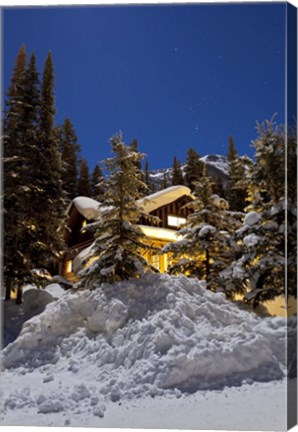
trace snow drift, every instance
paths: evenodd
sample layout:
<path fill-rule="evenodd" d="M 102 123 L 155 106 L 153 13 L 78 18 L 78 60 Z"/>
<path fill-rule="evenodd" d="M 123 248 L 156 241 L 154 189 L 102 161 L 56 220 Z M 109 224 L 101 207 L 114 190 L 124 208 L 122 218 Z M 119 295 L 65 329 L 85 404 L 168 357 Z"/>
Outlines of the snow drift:
<path fill-rule="evenodd" d="M 98 290 L 67 293 L 56 302 L 48 304 L 44 312 L 25 323 L 20 336 L 3 351 L 3 367 L 8 368 L 20 368 L 27 373 L 38 367 L 55 365 L 54 372 L 64 367 L 81 376 L 83 382 L 86 372 L 92 369 L 97 387 L 101 395 L 115 401 L 120 399 L 149 395 L 160 395 L 169 390 L 178 395 L 182 392 L 190 393 L 205 389 L 219 389 L 225 386 L 236 386 L 246 382 L 282 379 L 285 360 L 285 321 L 281 318 L 259 318 L 255 314 L 244 311 L 225 299 L 223 294 L 216 294 L 206 291 L 203 282 L 181 276 L 153 275 L 148 273 L 144 278 L 111 285 L 105 284 Z"/>

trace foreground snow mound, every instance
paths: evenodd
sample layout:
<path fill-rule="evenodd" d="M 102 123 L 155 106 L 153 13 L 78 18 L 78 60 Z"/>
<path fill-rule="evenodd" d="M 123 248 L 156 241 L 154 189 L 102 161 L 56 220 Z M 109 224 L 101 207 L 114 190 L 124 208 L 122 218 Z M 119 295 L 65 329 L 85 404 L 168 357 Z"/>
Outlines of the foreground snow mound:
<path fill-rule="evenodd" d="M 274 380 L 283 378 L 285 343 L 285 321 L 281 318 L 259 318 L 254 314 L 244 311 L 225 299 L 223 294 L 216 294 L 206 291 L 204 283 L 182 276 L 176 277 L 148 274 L 141 279 L 128 281 L 112 285 L 105 284 L 95 290 L 67 293 L 57 302 L 49 304 L 43 313 L 26 322 L 18 339 L 9 345 L 3 352 L 3 365 L 7 368 L 21 368 L 23 374 L 39 366 L 48 373 L 52 366 L 54 374 L 64 370 L 74 374 L 83 381 L 86 374 L 91 375 L 99 393 L 113 401 L 144 395 L 161 395 L 168 389 L 178 396 L 183 392 L 192 392 L 205 389 L 218 389 L 228 386 L 240 385 L 245 382 Z"/>

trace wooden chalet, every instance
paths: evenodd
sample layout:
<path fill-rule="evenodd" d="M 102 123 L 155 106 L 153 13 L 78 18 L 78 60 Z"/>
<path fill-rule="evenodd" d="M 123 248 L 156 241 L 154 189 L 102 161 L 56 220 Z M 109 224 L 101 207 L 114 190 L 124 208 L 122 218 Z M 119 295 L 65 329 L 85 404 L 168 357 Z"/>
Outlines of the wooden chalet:
<path fill-rule="evenodd" d="M 160 248 L 170 242 L 177 241 L 179 227 L 185 223 L 187 217 L 191 210 L 185 206 L 193 200 L 190 189 L 184 186 L 173 186 L 148 196 L 138 201 L 138 203 L 145 213 L 157 217 L 159 221 L 152 223 L 146 217 L 140 220 L 139 225 L 147 237 L 149 243 Z M 91 260 L 90 250 L 95 237 L 92 232 L 87 226 L 101 217 L 101 212 L 102 204 L 90 198 L 84 197 L 77 197 L 70 204 L 67 210 L 67 226 L 64 237 L 67 248 L 63 260 L 60 264 L 59 273 L 71 280 L 82 268 L 82 263 L 89 255 Z M 146 252 L 146 258 L 162 272 L 166 271 L 171 262 L 171 258 L 169 254 L 160 255 Z"/>

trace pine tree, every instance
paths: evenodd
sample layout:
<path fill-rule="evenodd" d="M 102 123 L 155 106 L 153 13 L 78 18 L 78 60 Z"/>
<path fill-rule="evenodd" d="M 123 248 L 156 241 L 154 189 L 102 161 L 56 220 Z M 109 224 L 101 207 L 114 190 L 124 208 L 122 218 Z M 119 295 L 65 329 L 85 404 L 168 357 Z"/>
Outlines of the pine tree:
<path fill-rule="evenodd" d="M 195 182 L 195 190 L 194 192 L 195 200 L 189 204 L 193 211 L 189 216 L 185 225 L 179 232 L 183 237 L 183 239 L 169 244 L 164 248 L 164 252 L 172 252 L 174 260 L 178 260 L 177 263 L 170 267 L 170 273 L 177 274 L 182 272 L 188 275 L 197 277 L 206 280 L 208 289 L 215 291 L 221 289 L 220 278 L 220 274 L 233 259 L 233 250 L 234 244 L 232 238 L 233 229 L 237 226 L 237 222 L 232 214 L 228 210 L 228 205 L 227 201 L 212 193 L 212 185 L 210 177 L 207 174 L 206 166 L 204 166 L 202 175 L 199 182 Z"/>
<path fill-rule="evenodd" d="M 166 189 L 168 186 L 168 181 L 166 171 L 163 176 L 161 187 L 162 189 Z"/>
<path fill-rule="evenodd" d="M 144 180 L 148 188 L 149 188 L 150 184 L 149 166 L 149 164 L 148 160 L 146 160 L 145 165 L 145 180 Z"/>
<path fill-rule="evenodd" d="M 49 52 L 45 62 L 42 78 L 41 87 L 40 118 L 38 136 L 38 149 L 33 160 L 34 177 L 32 181 L 35 192 L 31 200 L 31 208 L 36 220 L 33 242 L 31 246 L 33 255 L 32 258 L 36 268 L 47 268 L 52 265 L 54 259 L 60 256 L 63 246 L 62 223 L 63 219 L 64 203 L 61 178 L 62 170 L 61 156 L 58 147 L 59 143 L 56 136 L 54 124 L 55 110 L 54 83 L 54 70 L 51 52 Z"/>
<path fill-rule="evenodd" d="M 178 160 L 175 155 L 173 160 L 172 175 L 172 185 L 183 185 L 184 183 L 183 174 L 181 164 L 179 160 Z"/>
<path fill-rule="evenodd" d="M 204 163 L 200 160 L 200 156 L 193 148 L 189 148 L 188 153 L 187 151 L 187 156 L 184 173 L 185 179 L 185 184 L 193 191 L 195 186 L 195 182 L 199 181 L 202 175 L 203 175 L 203 171 Z"/>
<path fill-rule="evenodd" d="M 227 157 L 229 166 L 229 179 L 227 195 L 231 210 L 239 211 L 243 211 L 245 207 L 246 199 L 246 190 L 244 184 L 245 170 L 244 161 L 240 158 L 234 144 L 235 143 L 231 135 L 229 138 L 229 148 Z"/>
<path fill-rule="evenodd" d="M 58 255 L 62 245 L 62 231 L 58 234 L 58 228 L 61 224 L 62 204 L 60 185 L 60 159 L 53 133 L 54 99 L 54 82 L 53 67 L 50 55 L 48 56 L 40 91 L 40 86 L 34 52 L 30 58 L 29 64 L 25 66 L 25 52 L 23 46 L 18 55 L 12 83 L 9 89 L 4 122 L 4 225 L 5 235 L 4 267 L 6 291 L 6 298 L 10 298 L 10 291 L 13 286 L 17 286 L 17 304 L 22 302 L 22 288 L 25 283 L 40 283 L 40 273 L 34 270 L 48 266 L 50 258 Z"/>
<path fill-rule="evenodd" d="M 226 199 L 227 192 L 226 191 L 221 178 L 220 175 L 216 174 L 215 174 L 213 178 L 212 189 L 213 193 L 218 195 L 221 197 Z"/>
<path fill-rule="evenodd" d="M 89 168 L 87 162 L 87 161 L 84 157 L 81 162 L 80 169 L 78 184 L 78 196 L 92 197 L 91 196 L 91 190 L 90 179 Z"/>
<path fill-rule="evenodd" d="M 105 165 L 110 174 L 105 183 L 104 201 L 106 206 L 98 223 L 95 242 L 92 249 L 94 257 L 94 261 L 90 267 L 84 270 L 81 275 L 81 286 L 90 286 L 106 282 L 112 283 L 133 277 L 137 277 L 143 274 L 145 268 L 152 268 L 150 264 L 144 259 L 143 254 L 144 249 L 152 249 L 146 242 L 146 237 L 136 224 L 143 214 L 136 201 L 139 197 L 144 186 L 140 174 L 134 170 L 135 164 L 145 156 L 135 151 L 131 147 L 124 144 L 121 133 L 111 139 L 112 150 L 115 157 L 106 160 Z"/>
<path fill-rule="evenodd" d="M 234 264 L 232 271 L 237 266 L 241 277 L 231 277 L 234 285 L 242 285 L 246 291 L 245 300 L 256 306 L 261 302 L 285 293 L 285 272 L 287 263 L 285 261 L 285 247 L 286 243 L 285 230 L 285 211 L 286 207 L 285 194 L 285 177 L 284 173 L 285 153 L 285 143 L 286 133 L 284 127 L 277 126 L 271 121 L 258 125 L 259 136 L 253 143 L 255 150 L 255 163 L 251 168 L 249 176 L 249 194 L 250 204 L 247 208 L 248 212 L 244 220 L 243 227 L 236 232 L 238 243 L 242 242 L 242 256 Z M 287 241 L 289 250 L 295 243 L 295 231 L 296 217 L 290 205 L 288 215 L 290 221 Z M 290 288 L 289 293 L 295 295 L 296 289 Z M 247 280 L 250 281 L 247 287 Z"/>
<path fill-rule="evenodd" d="M 144 182 L 146 184 L 147 188 L 147 191 L 146 189 L 147 194 L 153 194 L 155 191 L 156 193 L 156 187 L 154 183 L 151 179 L 150 177 L 149 164 L 148 160 L 146 160 L 145 165 Z"/>
<path fill-rule="evenodd" d="M 236 149 L 234 144 L 234 140 L 232 136 L 229 136 L 229 147 L 227 157 L 229 162 L 232 162 L 237 158 L 238 154 L 238 153 Z"/>
<path fill-rule="evenodd" d="M 3 203 L 4 213 L 4 235 L 3 239 L 4 243 L 4 252 L 3 263 L 4 269 L 5 299 L 9 301 L 12 289 L 17 289 L 18 293 L 17 303 L 21 302 L 20 287 L 23 282 L 30 275 L 30 270 L 23 252 L 21 248 L 22 239 L 25 231 L 24 222 L 26 212 L 24 207 L 25 201 L 23 194 L 23 190 L 25 185 L 23 177 L 20 172 L 26 164 L 25 156 L 20 125 L 23 116 L 24 100 L 24 91 L 26 67 L 26 55 L 25 46 L 22 46 L 18 53 L 10 86 L 8 91 L 4 115 L 3 134 L 3 152 L 4 162 L 3 166 L 4 172 L 3 191 L 4 199 Z"/>
<path fill-rule="evenodd" d="M 145 175 L 142 168 L 142 164 L 140 160 L 139 160 L 135 162 L 135 169 L 144 185 L 143 189 L 140 191 L 142 196 L 143 196 L 148 192 L 148 188 L 145 181 Z M 130 145 L 131 149 L 135 152 L 138 152 L 138 143 L 137 139 L 134 139 L 131 143 Z"/>
<path fill-rule="evenodd" d="M 99 165 L 95 165 L 92 175 L 91 180 L 91 190 L 92 198 L 99 201 L 100 202 L 102 202 L 103 198 L 104 190 L 102 183 L 104 179 L 102 171 Z"/>
<path fill-rule="evenodd" d="M 62 183 L 62 187 L 66 197 L 67 201 L 71 201 L 73 199 L 78 195 L 77 191 L 78 185 L 78 166 L 79 162 L 80 146 L 73 126 L 69 118 L 65 118 L 63 125 L 59 128 L 60 134 L 60 148 L 62 160 L 62 173 L 61 177 Z"/>

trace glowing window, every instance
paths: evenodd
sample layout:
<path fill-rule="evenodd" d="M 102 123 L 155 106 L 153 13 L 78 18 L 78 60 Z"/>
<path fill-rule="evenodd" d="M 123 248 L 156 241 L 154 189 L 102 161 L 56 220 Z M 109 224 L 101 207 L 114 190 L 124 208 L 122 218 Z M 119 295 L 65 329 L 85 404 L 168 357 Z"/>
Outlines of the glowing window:
<path fill-rule="evenodd" d="M 151 254 L 151 263 L 153 266 L 159 270 L 160 270 L 161 265 L 160 260 L 160 256 L 157 254 Z"/>
<path fill-rule="evenodd" d="M 72 260 L 68 260 L 67 262 L 66 260 L 65 272 L 67 273 L 71 273 L 72 271 Z"/>
<path fill-rule="evenodd" d="M 182 217 L 180 217 L 168 215 L 168 225 L 174 227 L 179 227 L 185 224 L 186 223 L 186 219 Z"/>

